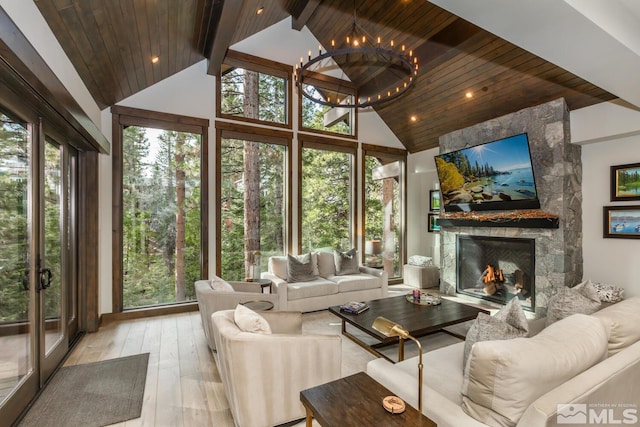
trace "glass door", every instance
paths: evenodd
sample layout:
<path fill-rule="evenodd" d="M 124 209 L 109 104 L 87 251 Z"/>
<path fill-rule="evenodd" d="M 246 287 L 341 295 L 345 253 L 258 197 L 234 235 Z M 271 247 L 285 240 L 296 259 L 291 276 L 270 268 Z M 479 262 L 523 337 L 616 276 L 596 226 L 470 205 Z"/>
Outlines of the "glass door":
<path fill-rule="evenodd" d="M 32 186 L 33 178 L 31 141 L 32 137 L 31 126 L 4 112 L 0 112 L 0 244 L 2 248 L 0 256 L 0 420 L 14 420 L 22 409 L 37 392 L 39 385 L 39 379 L 36 373 L 37 361 L 34 356 L 36 344 L 35 309 L 34 263 L 35 248 L 32 242 L 32 217 L 33 195 Z"/>
<path fill-rule="evenodd" d="M 66 248 L 65 230 L 63 226 L 66 213 L 64 198 L 66 183 L 63 171 L 63 160 L 61 147 L 47 137 L 43 148 L 42 169 L 40 199 L 41 203 L 39 211 L 40 216 L 41 232 L 39 237 L 40 255 L 38 261 L 38 282 L 37 287 L 40 298 L 40 337 L 41 384 L 43 384 L 63 358 L 68 348 L 68 340 L 66 332 L 66 302 L 64 297 L 66 290 L 63 248 Z"/>

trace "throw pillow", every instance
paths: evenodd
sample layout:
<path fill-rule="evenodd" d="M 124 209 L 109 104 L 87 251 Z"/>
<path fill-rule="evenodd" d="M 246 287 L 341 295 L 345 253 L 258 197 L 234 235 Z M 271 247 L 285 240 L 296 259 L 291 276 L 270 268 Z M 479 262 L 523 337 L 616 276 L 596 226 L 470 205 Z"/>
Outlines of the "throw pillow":
<path fill-rule="evenodd" d="M 290 255 L 287 256 L 287 281 L 290 283 L 310 281 L 317 279 L 314 273 L 314 266 L 312 262 L 312 258 L 310 253 L 309 253 L 298 256 Z"/>
<path fill-rule="evenodd" d="M 211 280 L 210 284 L 212 289 L 215 291 L 234 292 L 234 288 L 227 282 L 219 278 L 216 278 Z"/>
<path fill-rule="evenodd" d="M 592 283 L 593 287 L 594 287 L 599 298 L 601 302 L 609 302 L 613 303 L 621 301 L 624 299 L 624 289 L 620 287 L 615 286 L 601 283 Z"/>
<path fill-rule="evenodd" d="M 247 307 L 241 304 L 238 304 L 234 312 L 234 320 L 239 329 L 246 332 L 265 334 L 271 334 L 272 332 L 269 324 L 264 317 Z"/>
<path fill-rule="evenodd" d="M 409 265 L 421 266 L 424 267 L 433 265 L 432 257 L 429 257 L 417 255 L 413 255 L 409 257 L 408 262 Z"/>
<path fill-rule="evenodd" d="M 504 307 L 493 316 L 490 316 L 484 313 L 479 313 L 478 316 L 471 326 L 466 336 L 463 358 L 463 369 L 466 369 L 467 360 L 474 344 L 481 341 L 498 340 L 502 340 L 520 337 L 524 337 L 528 335 L 528 322 L 518 298 L 513 298 Z"/>
<path fill-rule="evenodd" d="M 469 358 L 467 371 L 464 375 L 462 386 L 462 408 L 465 413 L 483 423 L 493 426 L 516 426 L 529 406 L 540 397 L 606 358 L 607 342 L 607 333 L 602 323 L 596 317 L 580 314 L 575 314 L 555 323 L 530 339 L 523 337 L 507 340 L 478 342 L 473 348 Z M 556 402 L 550 402 L 555 407 Z"/>
<path fill-rule="evenodd" d="M 640 328 L 637 327 L 640 323 L 640 297 L 633 297 L 601 309 L 592 316 L 600 319 L 610 333 L 608 344 L 608 355 L 611 356 L 640 340 Z"/>
<path fill-rule="evenodd" d="M 577 285 L 572 288 L 566 287 L 561 288 L 550 298 L 547 311 L 546 327 L 551 324 L 570 315 L 578 313 L 585 314 L 591 314 L 600 309 L 601 303 L 597 293 L 590 281 L 586 281 Z"/>
<path fill-rule="evenodd" d="M 338 250 L 334 250 L 334 259 L 336 270 L 336 275 L 338 276 L 352 274 L 359 274 L 359 265 L 357 256 L 357 252 L 355 248 L 354 248 L 346 252 L 342 252 Z"/>

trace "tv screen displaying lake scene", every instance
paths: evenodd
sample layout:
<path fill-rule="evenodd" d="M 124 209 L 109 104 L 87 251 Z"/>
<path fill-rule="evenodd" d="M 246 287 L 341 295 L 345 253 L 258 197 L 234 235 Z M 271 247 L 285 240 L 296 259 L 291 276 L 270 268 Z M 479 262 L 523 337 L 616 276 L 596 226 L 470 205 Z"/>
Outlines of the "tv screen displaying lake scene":
<path fill-rule="evenodd" d="M 523 133 L 514 136 L 435 156 L 436 165 L 445 211 L 536 209 L 540 208 L 535 182 L 527 134 Z"/>

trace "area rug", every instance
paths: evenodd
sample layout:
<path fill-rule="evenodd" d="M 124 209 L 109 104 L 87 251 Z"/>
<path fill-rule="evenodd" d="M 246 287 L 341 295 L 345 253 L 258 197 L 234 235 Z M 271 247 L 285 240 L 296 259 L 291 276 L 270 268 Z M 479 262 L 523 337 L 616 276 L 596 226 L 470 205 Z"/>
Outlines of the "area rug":
<path fill-rule="evenodd" d="M 147 372 L 149 353 L 61 368 L 42 392 L 19 425 L 20 427 L 91 426 L 99 427 L 140 417 Z"/>

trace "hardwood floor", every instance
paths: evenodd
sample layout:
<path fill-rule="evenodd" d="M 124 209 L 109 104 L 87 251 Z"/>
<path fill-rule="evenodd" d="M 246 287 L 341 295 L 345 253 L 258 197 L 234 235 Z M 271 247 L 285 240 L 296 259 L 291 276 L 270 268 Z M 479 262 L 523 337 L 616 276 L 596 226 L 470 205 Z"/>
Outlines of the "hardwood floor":
<path fill-rule="evenodd" d="M 85 335 L 65 362 L 65 366 L 87 363 L 147 352 L 150 354 L 141 418 L 117 424 L 113 426 L 211 426 L 230 427 L 234 425 L 213 355 L 207 346 L 198 312 L 115 322 L 102 326 L 98 332 Z"/>

